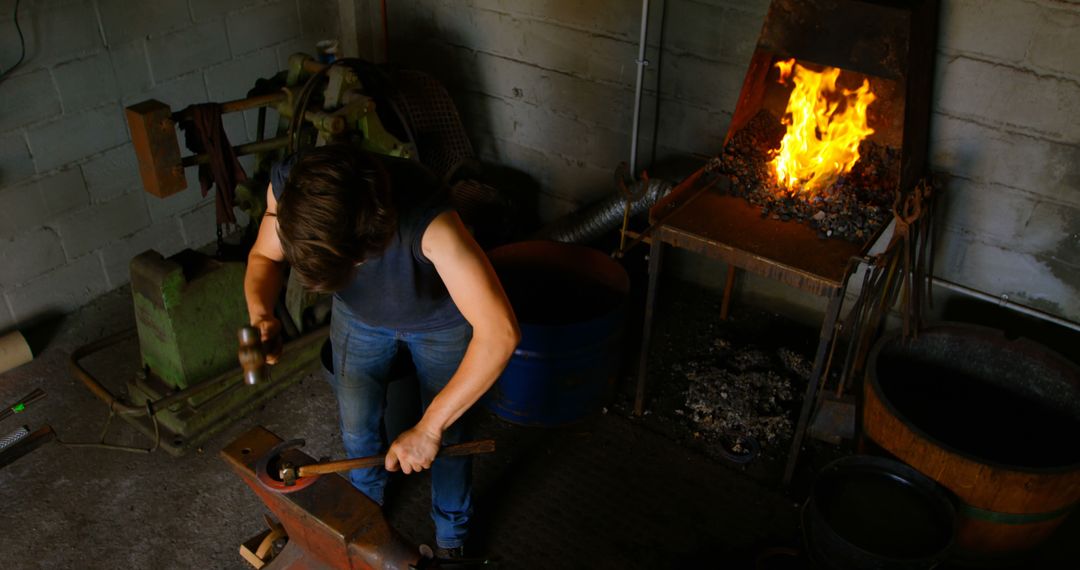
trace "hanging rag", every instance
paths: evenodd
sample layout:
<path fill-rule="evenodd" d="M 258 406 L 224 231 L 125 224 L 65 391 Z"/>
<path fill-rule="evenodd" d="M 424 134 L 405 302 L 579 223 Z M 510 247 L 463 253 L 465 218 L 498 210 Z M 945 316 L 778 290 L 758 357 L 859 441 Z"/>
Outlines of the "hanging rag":
<path fill-rule="evenodd" d="M 190 118 L 181 121 L 180 127 L 185 133 L 185 145 L 192 153 L 209 155 L 209 162 L 200 164 L 198 172 L 203 198 L 207 195 L 212 186 L 217 185 L 216 200 L 216 217 L 218 226 L 237 223 L 233 210 L 236 185 L 246 181 L 247 177 L 227 136 L 223 127 L 221 105 L 216 103 L 205 103 L 189 106 Z"/>

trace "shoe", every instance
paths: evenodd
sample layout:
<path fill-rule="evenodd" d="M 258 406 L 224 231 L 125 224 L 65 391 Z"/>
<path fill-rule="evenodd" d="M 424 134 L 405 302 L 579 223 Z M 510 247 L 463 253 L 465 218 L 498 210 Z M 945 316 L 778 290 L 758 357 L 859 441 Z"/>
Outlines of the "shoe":
<path fill-rule="evenodd" d="M 436 548 L 434 553 L 436 558 L 446 560 L 456 560 L 465 558 L 464 547 L 460 545 L 459 547 L 447 548 L 440 547 Z"/>

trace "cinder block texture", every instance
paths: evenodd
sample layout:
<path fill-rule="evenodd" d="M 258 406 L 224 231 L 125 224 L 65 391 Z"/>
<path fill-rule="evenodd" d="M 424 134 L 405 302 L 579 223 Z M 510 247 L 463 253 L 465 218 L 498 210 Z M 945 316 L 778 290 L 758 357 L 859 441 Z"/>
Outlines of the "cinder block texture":
<path fill-rule="evenodd" d="M 166 257 L 177 253 L 186 246 L 181 230 L 179 221 L 175 218 L 167 218 L 140 230 L 135 233 L 104 246 L 101 251 L 104 268 L 110 289 L 130 281 L 130 262 L 133 257 L 149 249 L 154 250 Z"/>
<path fill-rule="evenodd" d="M 1013 0 L 951 0 L 942 4 L 930 152 L 933 169 L 950 176 L 942 220 L 950 239 L 962 239 L 963 245 L 942 244 L 945 266 L 966 277 L 962 282 L 993 293 L 1010 291 L 1073 318 L 1080 318 L 1080 308 L 1065 299 L 1080 287 L 1075 277 L 1080 264 L 1075 227 L 1068 225 L 1080 205 L 1080 72 L 1079 43 L 1080 3 Z M 617 163 L 628 159 L 634 95 L 640 3 L 507 0 L 418 0 L 390 5 L 391 54 L 396 64 L 427 70 L 443 80 L 453 94 L 481 158 L 520 170 L 539 184 L 538 207 L 544 219 L 586 204 L 610 191 L 610 173 Z M 668 0 L 663 7 L 663 23 L 656 2 L 651 17 L 638 166 L 648 167 L 653 148 L 658 161 L 693 153 L 708 155 L 719 152 L 770 1 L 766 0 Z M 1011 262 L 1017 264 L 1008 284 L 995 276 Z M 968 246 L 981 254 L 965 256 Z"/>
<path fill-rule="evenodd" d="M 11 238 L 23 232 L 40 226 L 68 212 L 85 206 L 88 202 L 85 186 L 78 168 L 70 168 L 14 186 L 0 188 L 0 238 Z M 15 284 L 5 282 L 4 285 Z"/>
<path fill-rule="evenodd" d="M 0 332 L 5 333 L 15 328 L 16 322 L 7 301 L 6 295 L 0 292 Z"/>
<path fill-rule="evenodd" d="M 141 192 L 141 182 L 134 150 L 131 143 L 125 143 L 90 158 L 81 165 L 83 176 L 91 201 L 96 203 L 108 201 L 128 192 Z"/>
<path fill-rule="evenodd" d="M 63 116 L 29 131 L 30 145 L 38 172 L 46 172 L 125 142 L 129 137 L 121 107 L 117 104 L 109 104 L 101 107 Z"/>
<path fill-rule="evenodd" d="M 5 294 L 17 322 L 28 322 L 41 316 L 63 314 L 75 309 L 108 290 L 108 284 L 98 253 L 91 253 L 23 284 L 15 286 Z"/>
<path fill-rule="evenodd" d="M 256 78 L 271 77 L 281 69 L 277 64 L 274 48 L 265 48 L 211 67 L 205 71 L 206 83 L 210 100 L 221 101 L 243 98 L 253 86 Z"/>
<path fill-rule="evenodd" d="M 1037 136 L 1012 132 L 943 114 L 933 116 L 931 139 L 931 160 L 935 169 L 963 178 L 986 184 L 1000 185 L 1048 197 L 1054 200 L 1080 206 L 1080 160 L 1080 146 L 1051 141 Z"/>
<path fill-rule="evenodd" d="M 19 19 L 25 40 L 26 50 L 25 62 L 40 66 L 46 66 L 102 50 L 104 46 L 98 26 L 93 0 L 71 0 L 67 1 L 23 1 L 20 5 Z M 0 16 L 0 29 L 4 30 L 1 54 L 5 55 L 3 65 L 9 65 L 16 60 L 19 44 L 12 19 L 13 2 L 4 2 Z"/>
<path fill-rule="evenodd" d="M 219 20 L 210 20 L 163 35 L 151 38 L 146 42 L 153 76 L 156 82 L 188 73 L 229 59 L 228 41 L 225 35 L 224 21 Z"/>
<path fill-rule="evenodd" d="M 1032 40 L 1028 50 L 1028 59 L 1035 68 L 1060 73 L 1073 78 L 1080 76 L 1080 27 L 1080 12 L 1074 7 L 1063 9 L 1053 6 L 1040 6 L 1039 18 L 1032 35 Z"/>
<path fill-rule="evenodd" d="M 1015 251 L 1010 245 L 983 241 L 974 236 L 946 232 L 942 250 L 945 255 L 940 257 L 935 274 L 964 285 L 989 292 L 996 296 L 1005 295 L 1011 300 L 1051 313 L 1065 316 L 1074 315 L 1080 310 L 1080 270 L 1074 265 L 1044 254 L 1034 254 Z"/>
<path fill-rule="evenodd" d="M 191 23 L 191 19 L 187 0 L 157 0 L 146 2 L 132 2 L 128 0 L 98 0 L 98 6 L 104 35 L 109 45 L 119 44 L 134 39 L 155 36 L 171 30 L 183 28 Z"/>
<path fill-rule="evenodd" d="M 937 109 L 947 114 L 970 118 L 1009 130 L 1027 131 L 1053 140 L 1068 141 L 1080 141 L 1080 122 L 1064 118 L 1080 116 L 1080 82 L 1070 79 L 1043 76 L 1026 69 L 988 63 L 966 58 L 939 59 L 936 77 Z"/>
<path fill-rule="evenodd" d="M 150 69 L 146 51 L 146 44 L 144 40 L 140 39 L 120 45 L 110 46 L 109 53 L 120 94 L 125 97 L 144 92 L 152 87 L 153 81 L 150 75 Z"/>
<path fill-rule="evenodd" d="M 12 76 L 3 82 L 3 91 L 4 101 L 19 102 L 9 106 L 0 116 L 0 131 L 4 131 L 38 122 L 56 116 L 61 110 L 60 100 L 49 70 L 42 69 Z"/>
<path fill-rule="evenodd" d="M 119 92 L 110 56 L 107 52 L 101 52 L 86 58 L 65 62 L 54 67 L 54 75 L 66 113 L 73 113 L 87 108 L 99 106 L 107 102 L 117 100 Z"/>
<path fill-rule="evenodd" d="M 154 97 L 178 111 L 189 104 L 243 98 L 257 78 L 271 76 L 282 68 L 277 55 L 299 51 L 313 53 L 316 40 L 337 34 L 337 0 L 153 0 L 38 0 L 21 3 L 19 17 L 28 44 L 24 63 L 0 84 L 0 98 L 8 111 L 0 113 L 0 288 L 0 328 L 35 318 L 40 312 L 70 310 L 127 280 L 127 257 L 151 247 L 167 255 L 186 247 L 198 248 L 212 241 L 216 234 L 212 197 L 201 197 L 193 169 L 188 169 L 189 189 L 163 201 L 144 194 L 122 108 Z M 226 128 L 238 145 L 256 130 L 242 113 L 225 117 Z M 0 34 L 0 66 L 7 66 L 19 56 L 15 34 Z M 0 3 L 0 30 L 12 30 L 11 2 Z"/>
<path fill-rule="evenodd" d="M 66 259 L 59 236 L 50 228 L 38 228 L 13 239 L 0 242 L 0 278 L 3 282 L 18 283 L 24 282 L 65 264 Z"/>
<path fill-rule="evenodd" d="M 1080 67 L 1075 56 L 1080 46 L 1074 32 L 1080 21 L 1080 5 L 1073 2 L 1041 2 L 960 0 L 944 3 L 931 140 L 932 168 L 949 175 L 942 218 L 947 230 L 940 241 L 939 268 L 945 277 L 994 295 L 1008 295 L 1012 300 L 1074 320 L 1080 320 L 1080 191 L 1080 126 L 1075 119 L 1080 109 Z"/>
<path fill-rule="evenodd" d="M 233 55 L 239 55 L 298 37 L 300 33 L 297 2 L 289 0 L 280 0 L 258 5 L 242 11 L 231 13 L 226 16 L 229 39 Z"/>
<path fill-rule="evenodd" d="M 191 244 L 205 244 L 214 240 L 216 235 L 216 208 L 213 200 L 207 200 L 195 209 L 180 216 L 180 222 L 186 243 Z"/>
<path fill-rule="evenodd" d="M 0 187 L 23 180 L 34 174 L 34 167 L 24 133 L 21 129 L 0 134 Z"/>
<path fill-rule="evenodd" d="M 128 236 L 149 224 L 149 213 L 141 196 L 137 194 L 129 194 L 101 204 L 92 205 L 87 209 L 76 212 L 56 222 L 55 226 L 65 245 L 65 249 L 70 257 L 78 257 L 85 253 L 97 250 L 118 238 Z"/>
<path fill-rule="evenodd" d="M 972 53 L 1006 62 L 1018 63 L 1022 61 L 1035 34 L 1040 10 L 1037 3 L 1007 0 L 949 0 L 941 3 L 939 45 L 940 50 Z"/>
<path fill-rule="evenodd" d="M 235 12 L 248 7 L 259 4 L 266 0 L 189 0 L 191 12 L 196 22 L 217 18 L 221 17 L 230 12 Z"/>

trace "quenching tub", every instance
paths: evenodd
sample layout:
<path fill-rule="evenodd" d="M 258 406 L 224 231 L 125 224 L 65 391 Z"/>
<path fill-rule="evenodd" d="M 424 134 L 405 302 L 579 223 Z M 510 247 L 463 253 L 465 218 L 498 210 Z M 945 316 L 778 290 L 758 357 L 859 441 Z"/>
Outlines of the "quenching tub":
<path fill-rule="evenodd" d="M 1029 340 L 1008 340 L 1000 331 L 964 324 L 942 324 L 920 332 L 916 339 L 906 340 L 899 336 L 884 337 L 871 352 L 867 369 L 863 422 L 865 434 L 883 448 L 948 489 L 960 499 L 957 554 L 973 561 L 996 559 L 1023 551 L 1039 544 L 1061 523 L 1080 498 L 1080 378 L 1080 369 L 1059 354 Z"/>
<path fill-rule="evenodd" d="M 524 425 L 557 426 L 575 422 L 598 410 L 616 378 L 620 360 L 622 330 L 630 281 L 624 269 L 607 255 L 590 247 L 546 241 L 528 241 L 501 246 L 489 252 L 490 259 L 511 302 L 520 326 L 522 339 L 503 373 L 484 399 L 486 407 L 504 420 Z"/>

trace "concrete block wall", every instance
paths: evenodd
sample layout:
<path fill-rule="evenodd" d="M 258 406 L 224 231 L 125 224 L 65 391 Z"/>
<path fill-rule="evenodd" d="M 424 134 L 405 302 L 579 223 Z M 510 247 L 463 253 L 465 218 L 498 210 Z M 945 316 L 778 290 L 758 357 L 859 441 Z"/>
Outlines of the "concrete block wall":
<path fill-rule="evenodd" d="M 0 217 L 0 333 L 44 315 L 68 312 L 102 293 L 129 282 L 128 260 L 148 248 L 169 255 L 187 247 L 198 248 L 216 239 L 213 197 L 201 198 L 194 169 L 188 169 L 188 189 L 164 200 L 143 192 L 122 108 L 149 98 L 159 99 L 177 110 L 194 103 L 242 98 L 255 81 L 284 69 L 289 55 L 300 50 L 312 54 L 316 40 L 337 37 L 338 0 L 161 0 L 134 2 L 127 0 L 36 0 L 20 3 L 19 22 L 26 36 L 26 61 L 0 84 Z M 1 0 L 0 5 L 0 69 L 6 69 L 18 59 L 19 49 L 13 21 L 14 0 Z M 226 129 L 232 140 L 242 142 L 255 137 L 256 112 L 225 116 Z"/>
<path fill-rule="evenodd" d="M 1080 117 L 1080 2 L 1057 0 L 942 0 L 932 127 L 932 167 L 948 177 L 943 239 L 938 243 L 938 274 L 948 279 L 1074 320 L 1080 320 Z M 621 0 L 421 0 L 390 4 L 390 61 L 427 70 L 444 80 L 456 98 L 481 158 L 525 171 L 539 182 L 541 218 L 551 219 L 611 192 L 611 173 L 617 163 L 628 159 L 641 2 Z M 656 157 L 718 152 L 769 3 L 765 0 L 658 0 L 653 2 L 641 142 L 640 167 L 651 165 L 650 147 L 655 139 Z M 721 265 L 673 255 L 682 275 L 717 287 L 723 282 Z M 818 299 L 747 277 L 743 287 L 767 289 L 813 310 L 822 307 Z"/>
<path fill-rule="evenodd" d="M 443 80 L 454 95 L 479 154 L 487 161 L 504 164 L 529 174 L 540 184 L 540 218 L 547 221 L 613 192 L 612 173 L 619 162 L 629 160 L 641 3 L 622 0 L 420 0 L 389 5 L 390 62 L 426 70 Z M 649 166 L 651 145 L 655 135 L 658 159 L 677 154 L 717 152 L 725 132 L 769 2 L 765 0 L 671 0 L 652 3 L 646 89 L 642 110 L 639 168 Z M 663 53 L 658 52 L 662 33 Z"/>
<path fill-rule="evenodd" d="M 1072 320 L 1080 321 L 1080 69 L 1080 3 L 1074 1 L 972 0 L 945 0 L 942 10 L 931 139 L 932 167 L 948 175 L 944 225 L 936 271 L 944 278 Z"/>

